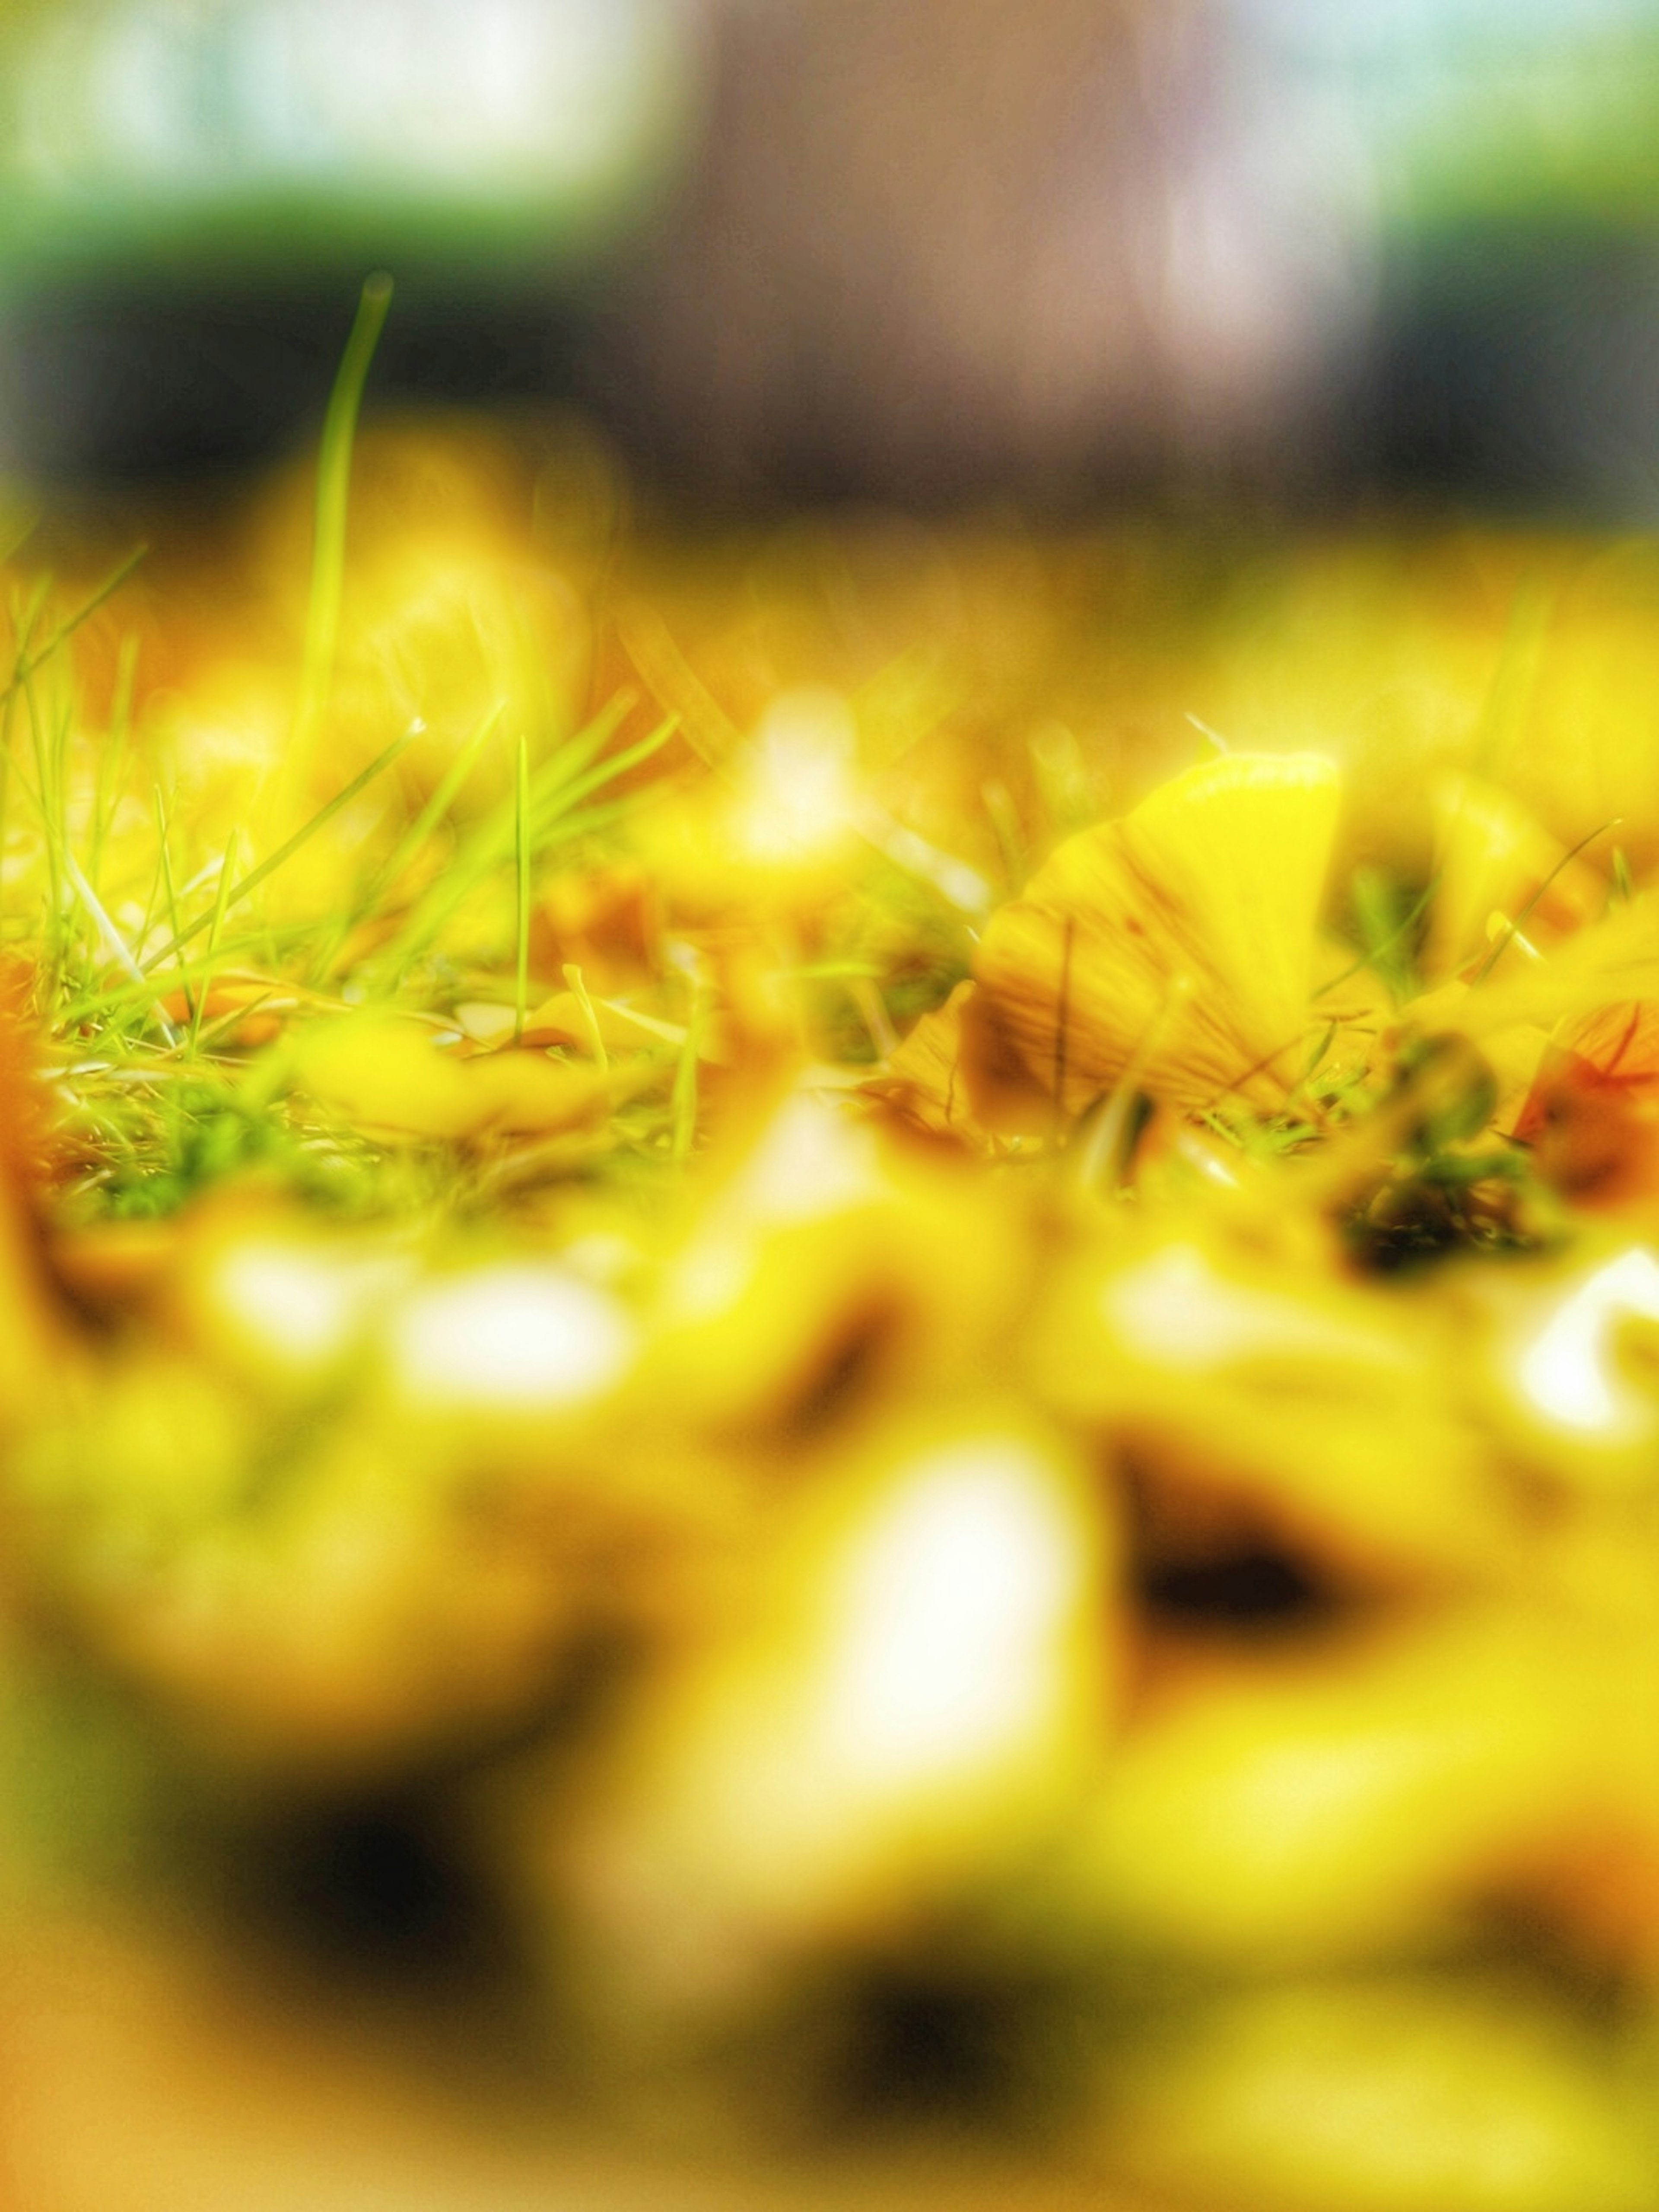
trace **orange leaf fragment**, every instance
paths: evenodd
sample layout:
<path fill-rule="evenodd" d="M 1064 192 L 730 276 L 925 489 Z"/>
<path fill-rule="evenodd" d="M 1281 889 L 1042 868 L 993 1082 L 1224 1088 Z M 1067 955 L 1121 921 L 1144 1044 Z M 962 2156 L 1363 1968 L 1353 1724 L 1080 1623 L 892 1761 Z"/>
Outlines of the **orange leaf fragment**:
<path fill-rule="evenodd" d="M 1516 1127 L 1516 1136 L 1532 1146 L 1535 1163 L 1545 1177 L 1582 1204 L 1619 1204 L 1659 1189 L 1659 1001 L 1637 1000 L 1602 1007 L 1565 1025 L 1548 1049 Z"/>

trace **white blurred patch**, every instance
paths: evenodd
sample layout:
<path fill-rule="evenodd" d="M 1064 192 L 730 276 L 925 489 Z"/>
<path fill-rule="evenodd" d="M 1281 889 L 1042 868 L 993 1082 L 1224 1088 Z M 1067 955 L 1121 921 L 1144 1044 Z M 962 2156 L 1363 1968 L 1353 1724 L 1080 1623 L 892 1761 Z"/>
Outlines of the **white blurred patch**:
<path fill-rule="evenodd" d="M 837 1593 L 839 1617 L 825 1686 L 823 1749 L 834 1772 L 848 1789 L 880 1793 L 946 1782 L 1020 1747 L 1047 1719 L 1054 1703 L 1057 1645 L 1070 1626 L 1084 1571 L 1085 1547 L 1047 1470 L 1012 1440 L 989 1438 L 939 1452 L 905 1477 L 854 1547 Z"/>
<path fill-rule="evenodd" d="M 758 1220 L 778 1224 L 820 1218 L 866 1203 L 884 1188 L 873 1137 L 868 1128 L 848 1119 L 844 1114 L 809 1097 L 796 1096 L 777 1113 L 745 1168 L 735 1194 L 744 1211 Z"/>
<path fill-rule="evenodd" d="M 293 1374 L 317 1374 L 338 1364 L 361 1339 L 374 1316 L 407 1273 L 407 1263 L 394 1255 L 358 1255 L 275 1241 L 251 1241 L 233 1245 L 212 1267 L 205 1289 L 214 1317 L 241 1340 Z"/>
<path fill-rule="evenodd" d="M 225 191 L 262 180 L 387 186 L 413 193 L 577 189 L 631 160 L 655 125 L 684 27 L 677 0 L 224 0 L 209 7 L 173 0 L 123 0 L 114 6 L 63 6 L 36 44 L 24 48 L 19 111 L 25 171 L 34 183 L 118 179 L 161 192 Z"/>
<path fill-rule="evenodd" d="M 768 706 L 743 764 L 743 788 L 732 828 L 740 852 L 762 863 L 790 863 L 831 852 L 848 838 L 856 798 L 857 727 L 846 699 L 828 688 L 807 687 L 783 693 Z"/>
<path fill-rule="evenodd" d="M 1518 1382 L 1528 1401 L 1551 1420 L 1588 1437 L 1611 1443 L 1635 1441 L 1654 1426 L 1654 1412 L 1618 1374 L 1617 1356 L 1620 1332 L 1633 1321 L 1659 1323 L 1659 1262 L 1646 1250 L 1634 1249 L 1601 1267 L 1557 1305 L 1549 1321 L 1525 1347 L 1518 1364 Z"/>
<path fill-rule="evenodd" d="M 1346 1358 L 1393 1367 L 1407 1357 L 1386 1333 L 1331 1319 L 1316 1306 L 1227 1279 L 1212 1269 L 1196 1246 L 1176 1244 L 1111 1279 L 1100 1297 L 1100 1315 L 1130 1354 L 1164 1368 L 1198 1371 L 1257 1358 Z"/>
<path fill-rule="evenodd" d="M 635 1332 L 626 1311 L 605 1292 L 563 1271 L 529 1263 L 505 1263 L 448 1277 L 423 1288 L 404 1304 L 390 1330 L 388 1349 L 395 1383 L 410 1404 L 435 1410 L 532 1413 L 574 1409 L 603 1395 L 620 1381 L 634 1358 Z"/>

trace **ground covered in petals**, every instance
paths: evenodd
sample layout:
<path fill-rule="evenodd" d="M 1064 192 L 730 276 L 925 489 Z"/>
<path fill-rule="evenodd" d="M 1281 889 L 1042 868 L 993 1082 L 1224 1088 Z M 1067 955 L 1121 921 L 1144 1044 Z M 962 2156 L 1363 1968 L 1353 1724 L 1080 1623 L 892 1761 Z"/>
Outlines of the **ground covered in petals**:
<path fill-rule="evenodd" d="M 225 517 L 153 515 L 145 556 L 107 516 L 20 520 L 7 573 L 0 697 L 5 1206 L 0 1214 L 0 1511 L 5 1523 L 0 1840 L 15 1895 L 100 1895 L 251 1942 L 323 1945 L 331 1977 L 395 1990 L 400 2014 L 456 2023 L 524 2094 L 671 2161 L 945 2145 L 1012 2206 L 1024 2171 L 1193 2212 L 1643 2212 L 1659 2178 L 1659 548 L 1468 535 L 1270 540 L 1124 526 L 1039 538 L 1002 520 L 933 530 L 856 514 L 695 544 L 626 519 L 604 460 L 580 438 L 380 430 L 356 452 L 348 521 L 339 425 L 324 459 Z"/>

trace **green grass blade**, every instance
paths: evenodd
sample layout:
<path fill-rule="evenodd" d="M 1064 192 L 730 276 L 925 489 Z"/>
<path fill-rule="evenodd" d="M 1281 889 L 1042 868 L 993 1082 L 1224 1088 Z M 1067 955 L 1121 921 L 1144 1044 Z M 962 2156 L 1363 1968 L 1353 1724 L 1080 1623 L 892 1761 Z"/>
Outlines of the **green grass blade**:
<path fill-rule="evenodd" d="M 561 971 L 566 986 L 576 1000 L 588 1040 L 589 1048 L 599 1073 L 606 1076 L 609 1072 L 608 1054 L 596 1012 L 579 964 L 565 962 Z"/>
<path fill-rule="evenodd" d="M 351 460 L 363 391 L 394 289 L 389 275 L 371 275 L 362 289 L 356 317 L 329 400 L 319 448 L 313 563 L 301 696 L 295 731 L 295 746 L 302 761 L 308 749 L 331 683 L 337 644 L 343 592 Z"/>
<path fill-rule="evenodd" d="M 68 1031 L 94 1023 L 115 1026 L 136 1007 L 149 1006 L 156 994 L 200 984 L 219 964 L 270 951 L 274 944 L 301 945 L 315 934 L 315 921 L 308 918 L 273 929 L 264 927 L 220 943 L 216 959 L 206 953 L 161 972 L 159 961 L 139 970 L 141 985 L 107 986 L 82 994 L 63 1007 L 57 1017 L 60 1030 Z"/>
<path fill-rule="evenodd" d="M 497 702 L 485 714 L 451 763 L 434 792 L 374 878 L 357 913 L 372 912 L 424 848 L 465 784 L 485 744 L 498 727 L 506 710 L 506 702 Z"/>
<path fill-rule="evenodd" d="M 157 784 L 155 793 L 160 862 L 168 915 L 168 924 L 177 942 L 181 927 L 170 854 L 169 827 L 161 787 Z M 196 1002 L 191 985 L 187 982 L 183 985 L 188 1019 L 193 1032 L 197 1018 Z"/>
<path fill-rule="evenodd" d="M 21 646 L 11 678 L 0 690 L 0 707 L 7 704 L 53 657 L 64 643 L 123 586 L 146 556 L 149 547 L 140 544 L 72 615 L 58 624 L 40 647 L 30 652 L 26 644 Z"/>
<path fill-rule="evenodd" d="M 397 760 L 412 740 L 415 731 L 407 731 L 386 748 L 353 781 L 336 793 L 271 855 L 245 876 L 228 895 L 227 908 L 234 908 L 272 876 L 311 840 L 327 823 Z M 147 973 L 173 957 L 210 926 L 211 916 L 204 915 L 191 925 L 146 963 Z"/>
<path fill-rule="evenodd" d="M 585 726 L 561 744 L 538 773 L 538 783 L 550 790 L 574 779 L 595 761 L 638 702 L 638 694 L 626 687 L 613 696 L 592 718 Z"/>
<path fill-rule="evenodd" d="M 102 951 L 124 970 L 135 988 L 145 994 L 168 1046 L 176 1042 L 176 1034 L 155 994 L 71 854 L 65 853 L 65 865 L 70 884 L 95 927 Z"/>
<path fill-rule="evenodd" d="M 507 702 L 500 701 L 488 711 L 451 763 L 419 814 L 400 838 L 392 853 L 320 940 L 310 971 L 319 984 L 335 972 L 343 950 L 356 924 L 375 913 L 433 835 L 467 780 L 486 742 L 500 723 Z"/>
<path fill-rule="evenodd" d="M 428 946 L 471 893 L 511 855 L 514 848 L 517 793 L 482 823 L 463 845 L 442 878 L 414 908 L 403 929 L 386 951 L 386 980 L 389 988 L 410 962 Z M 567 810 L 574 812 L 581 799 L 657 751 L 678 726 L 671 719 L 641 743 L 599 763 L 584 775 L 571 779 L 562 773 L 567 748 L 530 778 L 530 830 L 536 847 L 544 849 L 557 828 L 562 836 L 568 836 Z M 616 702 L 594 719 L 614 728 Z"/>
<path fill-rule="evenodd" d="M 110 823 L 120 797 L 131 732 L 139 645 L 137 634 L 130 632 L 123 640 L 119 652 L 108 728 L 100 757 L 94 792 L 92 829 L 85 868 L 88 879 L 96 888 L 100 886 L 103 854 Z"/>
<path fill-rule="evenodd" d="M 548 812 L 538 817 L 550 823 L 595 791 L 648 760 L 668 743 L 680 727 L 678 715 L 669 715 L 643 738 L 621 752 L 606 757 L 584 775 L 558 785 L 551 795 Z"/>
<path fill-rule="evenodd" d="M 206 958 L 210 964 L 216 957 L 228 904 L 228 890 L 233 872 L 238 837 L 236 829 L 232 827 L 220 869 L 218 890 L 210 923 Z M 197 1054 L 203 1013 L 210 985 L 210 978 L 204 981 L 195 999 L 189 1030 L 189 1049 L 191 1058 Z"/>

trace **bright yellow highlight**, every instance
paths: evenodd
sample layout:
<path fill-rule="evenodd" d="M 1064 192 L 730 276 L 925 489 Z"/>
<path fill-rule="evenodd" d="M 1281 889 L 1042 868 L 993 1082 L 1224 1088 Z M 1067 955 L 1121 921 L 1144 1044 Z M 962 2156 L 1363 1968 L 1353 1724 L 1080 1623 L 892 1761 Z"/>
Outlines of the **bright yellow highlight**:
<path fill-rule="evenodd" d="M 1322 757 L 1234 755 L 1204 763 L 1164 786 L 1130 815 L 1069 840 L 1043 866 L 1021 897 L 999 910 L 986 929 L 975 964 L 981 988 L 1014 1040 L 1031 1076 L 1055 1093 L 1067 1113 L 1079 1112 L 1132 1068 L 1147 1089 L 1186 1108 L 1216 1104 L 1235 1097 L 1272 1106 L 1293 1086 L 1309 1024 L 1315 929 L 1330 861 L 1338 799 L 1338 774 Z"/>

